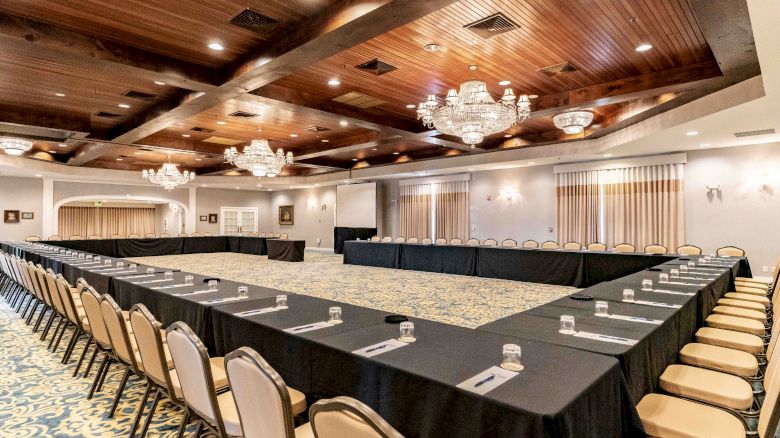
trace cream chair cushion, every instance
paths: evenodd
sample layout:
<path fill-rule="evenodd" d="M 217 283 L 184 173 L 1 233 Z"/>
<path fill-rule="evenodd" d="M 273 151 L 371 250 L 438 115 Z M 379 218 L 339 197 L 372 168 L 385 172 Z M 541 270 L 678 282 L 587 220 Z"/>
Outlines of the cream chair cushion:
<path fill-rule="evenodd" d="M 698 403 L 664 395 L 651 393 L 644 396 L 637 406 L 637 410 L 639 414 L 646 433 L 650 436 L 657 437 L 690 437 L 723 438 L 742 438 L 746 436 L 743 424 L 738 418 L 720 409 Z"/>
<path fill-rule="evenodd" d="M 735 292 L 729 292 L 724 295 L 725 298 L 735 299 L 754 302 L 762 304 L 766 307 L 768 307 L 771 301 L 766 296 L 762 296 L 750 294 Z"/>
<path fill-rule="evenodd" d="M 311 428 L 311 423 L 305 423 L 295 429 L 295 438 L 315 438 L 312 427 Z"/>
<path fill-rule="evenodd" d="M 718 305 L 747 309 L 761 312 L 766 313 L 766 308 L 763 304 L 751 301 L 747 301 L 735 299 L 726 298 L 722 298 L 717 301 Z"/>
<path fill-rule="evenodd" d="M 706 318 L 706 324 L 710 327 L 731 330 L 762 336 L 765 334 L 765 327 L 763 323 L 750 319 L 724 315 L 712 314 Z"/>
<path fill-rule="evenodd" d="M 722 329 L 709 327 L 702 327 L 695 334 L 697 343 L 707 344 L 717 346 L 738 350 L 753 354 L 758 354 L 764 352 L 764 343 L 761 337 L 751 334 Z"/>
<path fill-rule="evenodd" d="M 747 352 L 729 348 L 701 343 L 688 343 L 679 352 L 680 361 L 686 364 L 706 368 L 710 368 L 745 377 L 752 377 L 758 374 L 759 366 L 758 361 L 754 355 Z"/>
<path fill-rule="evenodd" d="M 217 401 L 224 425 L 226 434 L 230 436 L 242 436 L 243 433 L 237 408 L 234 401 L 232 393 L 228 391 L 221 394 L 217 395 Z"/>
<path fill-rule="evenodd" d="M 753 403 L 753 391 L 751 385 L 745 380 L 739 377 L 719 372 L 691 366 L 674 364 L 667 367 L 659 379 L 659 385 L 664 391 L 685 397 L 707 402 L 713 404 L 739 410 L 747 410 Z"/>
<path fill-rule="evenodd" d="M 217 390 L 228 387 L 228 379 L 224 367 L 224 357 L 214 357 L 209 359 L 214 385 Z M 170 375 L 172 384 L 174 388 L 175 394 L 179 399 L 183 398 L 180 382 L 177 373 L 175 369 L 170 369 L 169 373 Z M 166 348 L 166 358 L 169 356 Z"/>
<path fill-rule="evenodd" d="M 745 286 L 746 285 L 735 284 L 735 292 L 748 294 L 760 296 L 767 296 L 769 290 L 765 287 Z"/>
<path fill-rule="evenodd" d="M 718 305 L 713 308 L 712 313 L 745 318 L 753 319 L 766 324 L 767 317 L 765 312 L 746 309 L 738 307 L 734 307 Z"/>
<path fill-rule="evenodd" d="M 369 438 L 382 438 L 383 436 L 376 432 L 373 427 L 351 412 L 342 410 L 324 411 L 316 414 L 314 427 L 317 431 L 317 436 L 320 438 L 352 437 Z"/>

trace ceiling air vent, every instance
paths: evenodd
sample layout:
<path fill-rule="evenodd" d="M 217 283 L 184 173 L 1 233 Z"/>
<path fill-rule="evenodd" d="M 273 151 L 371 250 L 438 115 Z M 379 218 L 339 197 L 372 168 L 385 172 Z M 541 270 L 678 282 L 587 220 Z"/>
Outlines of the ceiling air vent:
<path fill-rule="evenodd" d="M 746 131 L 742 132 L 734 133 L 735 137 L 742 138 L 740 137 L 745 137 L 763 135 L 767 135 L 776 133 L 774 128 L 768 128 L 766 129 L 756 130 L 750 131 Z"/>
<path fill-rule="evenodd" d="M 213 129 L 198 127 L 197 126 L 192 128 L 191 127 L 191 131 L 206 133 L 212 133 L 216 131 Z"/>
<path fill-rule="evenodd" d="M 259 117 L 259 115 L 257 114 L 247 112 L 243 111 L 237 111 L 230 114 L 228 115 L 231 117 L 250 118 Z"/>
<path fill-rule="evenodd" d="M 538 69 L 536 70 L 550 77 L 554 76 L 561 73 L 569 73 L 573 72 L 578 71 L 578 68 L 570 62 L 566 62 Z"/>
<path fill-rule="evenodd" d="M 96 117 L 109 118 L 116 118 L 121 117 L 121 116 L 117 114 L 104 111 L 100 111 L 95 114 Z"/>
<path fill-rule="evenodd" d="M 124 95 L 124 96 L 142 100 L 148 100 L 146 101 L 152 100 L 156 97 L 155 95 L 147 93 L 134 90 L 130 90 L 122 94 Z"/>
<path fill-rule="evenodd" d="M 388 73 L 397 69 L 397 67 L 384 62 L 377 59 L 374 59 L 358 65 L 355 68 L 372 73 L 376 75 L 382 75 Z"/>
<path fill-rule="evenodd" d="M 464 28 L 469 29 L 483 39 L 488 39 L 493 37 L 519 28 L 520 27 L 513 22 L 500 12 L 490 16 L 479 20 L 464 26 Z"/>
<path fill-rule="evenodd" d="M 305 131 L 317 133 L 318 132 L 322 132 L 330 130 L 331 129 L 323 127 L 317 126 L 310 126 L 312 127 L 305 128 Z"/>
<path fill-rule="evenodd" d="M 248 8 L 238 14 L 230 20 L 231 24 L 253 31 L 265 32 L 271 27 L 279 23 L 279 21 L 275 19 L 257 12 Z"/>
<path fill-rule="evenodd" d="M 364 109 L 378 106 L 387 103 L 387 101 L 360 93 L 352 91 L 340 96 L 338 96 L 332 99 L 334 101 Z"/>

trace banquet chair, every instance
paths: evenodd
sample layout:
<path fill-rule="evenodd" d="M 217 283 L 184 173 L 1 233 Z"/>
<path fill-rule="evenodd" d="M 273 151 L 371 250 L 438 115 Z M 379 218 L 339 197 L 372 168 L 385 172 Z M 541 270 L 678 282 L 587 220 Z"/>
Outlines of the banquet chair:
<path fill-rule="evenodd" d="M 531 239 L 523 241 L 521 246 L 524 248 L 539 248 L 539 243 L 534 240 Z M 517 246 L 516 241 L 514 246 Z M 506 240 L 510 240 L 512 239 L 508 239 Z"/>
<path fill-rule="evenodd" d="M 63 240 L 62 237 L 62 236 L 55 234 L 54 235 L 50 235 L 47 239 L 47 240 L 54 241 L 58 241 Z"/>
<path fill-rule="evenodd" d="M 435 239 L 435 244 L 438 245 L 445 245 L 447 244 L 447 240 L 443 238 L 439 238 Z"/>
<path fill-rule="evenodd" d="M 69 305 L 70 286 L 62 277 L 60 273 L 56 275 L 54 281 L 52 295 L 53 304 L 60 318 L 58 324 L 55 328 L 47 348 L 54 352 L 56 351 L 66 330 L 77 320 L 74 316 L 67 314 L 73 312 Z"/>
<path fill-rule="evenodd" d="M 395 243 L 405 243 L 406 241 L 405 237 L 397 237 L 392 241 Z"/>
<path fill-rule="evenodd" d="M 78 235 L 71 235 L 68 240 L 84 240 L 84 238 L 82 236 Z"/>
<path fill-rule="evenodd" d="M 258 233 L 257 237 L 266 237 L 266 233 L 265 232 L 262 232 Z"/>
<path fill-rule="evenodd" d="M 505 239 L 501 242 L 501 246 L 504 247 L 511 247 L 513 248 L 518 246 L 517 241 L 516 241 L 513 239 Z M 537 246 L 538 248 L 538 243 Z"/>
<path fill-rule="evenodd" d="M 289 238 L 288 233 L 282 233 L 279 237 L 279 239 L 283 240 L 287 240 Z"/>
<path fill-rule="evenodd" d="M 659 244 L 651 244 L 644 247 L 644 253 L 647 254 L 666 254 L 668 253 L 668 249 L 664 246 Z"/>
<path fill-rule="evenodd" d="M 185 232 L 181 232 L 177 234 L 177 237 L 188 237 L 188 234 Z"/>
<path fill-rule="evenodd" d="M 259 237 L 258 232 L 250 232 L 246 235 L 249 237 Z"/>
<path fill-rule="evenodd" d="M 462 239 L 458 238 L 452 238 L 449 243 L 449 244 L 454 245 L 462 245 L 463 243 Z"/>
<path fill-rule="evenodd" d="M 480 246 L 481 243 L 479 239 L 471 238 L 466 241 L 466 245 L 469 246 Z"/>
<path fill-rule="evenodd" d="M 214 384 L 210 359 L 206 348 L 197 336 L 186 323 L 180 321 L 172 324 L 166 329 L 167 342 L 180 383 L 183 397 L 185 404 L 187 421 L 191 418 L 199 422 L 195 436 L 199 436 L 203 426 L 222 438 L 230 436 L 242 436 L 239 414 L 230 390 L 218 394 Z"/>
<path fill-rule="evenodd" d="M 414 237 L 407 239 L 407 243 L 413 243 L 415 244 L 419 242 L 418 238 Z"/>
<path fill-rule="evenodd" d="M 774 269 L 772 274 L 769 278 L 749 277 L 736 277 L 734 282 L 738 285 L 766 288 L 772 290 L 775 288 L 780 270 L 780 258 L 775 263 Z"/>
<path fill-rule="evenodd" d="M 204 232 L 203 235 L 205 237 L 209 237 L 213 235 L 212 233 L 208 232 Z"/>
<path fill-rule="evenodd" d="M 428 237 L 421 239 L 420 243 L 425 244 L 432 244 L 433 242 L 431 238 L 426 238 Z"/>
<path fill-rule="evenodd" d="M 31 235 L 26 237 L 25 236 L 25 241 L 30 242 L 36 242 L 41 240 L 42 239 L 38 236 L 36 235 Z"/>
<path fill-rule="evenodd" d="M 37 319 L 33 327 L 33 333 L 36 333 L 40 327 L 47 314 L 51 315 L 54 312 L 53 303 L 51 296 L 52 291 L 51 286 L 55 283 L 50 283 L 48 279 L 51 271 L 45 271 L 39 263 L 35 271 L 41 289 L 41 293 L 43 301 L 41 310 Z M 53 271 L 50 276 L 54 278 Z"/>
<path fill-rule="evenodd" d="M 716 254 L 719 256 L 727 256 L 742 257 L 746 254 L 744 250 L 734 246 L 727 246 L 716 249 Z"/>
<path fill-rule="evenodd" d="M 127 238 L 132 239 L 137 239 L 141 238 L 141 235 L 136 233 L 132 233 L 128 234 Z"/>
<path fill-rule="evenodd" d="M 586 248 L 591 251 L 606 251 L 608 247 L 604 244 L 600 242 L 592 242 L 587 245 Z"/>
<path fill-rule="evenodd" d="M 162 233 L 158 236 L 161 238 L 169 238 L 172 236 L 168 233 Z"/>
<path fill-rule="evenodd" d="M 190 233 L 189 237 L 201 237 L 202 235 L 201 233 L 197 232 L 192 232 L 194 233 Z"/>
<path fill-rule="evenodd" d="M 378 242 L 382 239 L 378 236 L 372 236 L 370 239 L 371 242 Z"/>
<path fill-rule="evenodd" d="M 564 243 L 563 248 L 563 249 L 568 250 L 580 250 L 582 249 L 582 245 L 577 242 L 572 241 Z"/>
<path fill-rule="evenodd" d="M 98 235 L 90 235 L 86 238 L 89 240 L 97 240 L 102 239 L 102 236 Z"/>
<path fill-rule="evenodd" d="M 102 359 L 88 394 L 87 399 L 91 399 L 100 386 L 101 387 L 107 362 L 111 359 L 112 349 L 111 339 L 105 324 L 101 307 L 101 297 L 93 287 L 89 286 L 82 290 L 81 297 L 85 312 L 88 321 L 95 347 L 85 370 L 83 378 L 87 377 L 98 355 L 102 353 Z"/>
<path fill-rule="evenodd" d="M 554 241 L 546 241 L 541 244 L 541 248 L 544 249 L 559 249 L 560 247 L 558 243 Z"/>
<path fill-rule="evenodd" d="M 130 324 L 143 366 L 145 378 L 148 386 L 137 410 L 136 418 L 130 436 L 134 436 L 136 430 L 144 413 L 149 396 L 154 392 L 152 403 L 141 433 L 141 437 L 145 436 L 161 397 L 165 396 L 176 405 L 186 410 L 177 371 L 172 365 L 171 355 L 165 340 L 165 331 L 162 325 L 143 304 L 134 304 L 129 313 Z M 215 388 L 219 391 L 228 387 L 228 380 L 224 368 L 224 358 L 220 357 L 210 358 L 209 364 Z M 184 415 L 179 430 L 180 437 L 188 422 Z"/>
<path fill-rule="evenodd" d="M 616 252 L 636 252 L 636 250 L 635 246 L 628 243 L 622 243 L 614 246 L 613 250 Z"/>
<path fill-rule="evenodd" d="M 386 236 L 387 237 L 383 237 L 381 240 L 382 243 L 389 243 L 393 241 L 392 237 Z"/>
<path fill-rule="evenodd" d="M 146 233 L 144 236 L 144 238 L 157 238 L 158 236 L 154 233 Z"/>
<path fill-rule="evenodd" d="M 116 234 L 112 234 L 110 237 L 110 239 L 125 239 L 126 237 L 124 235 Z"/>
<path fill-rule="evenodd" d="M 490 238 L 488 239 L 487 239 L 482 242 L 482 246 L 497 246 L 498 244 L 497 240 Z"/>
<path fill-rule="evenodd" d="M 403 438 L 403 436 L 371 408 L 358 400 L 348 397 L 337 397 L 330 399 L 323 399 L 313 404 L 309 412 L 310 423 L 316 438 Z"/>
<path fill-rule="evenodd" d="M 56 279 L 61 301 L 65 309 L 65 316 L 67 320 L 66 326 L 71 325 L 73 328 L 70 341 L 67 346 L 62 361 L 63 364 L 67 364 L 74 349 L 78 341 L 81 337 L 90 333 L 90 327 L 80 297 L 80 292 L 84 286 L 83 280 L 77 283 L 76 287 L 71 287 L 63 277 L 59 276 Z"/>
<path fill-rule="evenodd" d="M 688 244 L 686 244 L 677 248 L 676 251 L 678 255 L 686 256 L 687 255 L 702 255 L 702 249 L 696 246 Z"/>
<path fill-rule="evenodd" d="M 229 378 L 231 391 L 238 413 L 239 421 L 244 438 L 261 438 L 265 437 L 286 438 L 296 438 L 313 437 L 310 424 L 306 423 L 296 428 L 294 424 L 294 417 L 306 410 L 306 399 L 303 393 L 287 386 L 280 375 L 254 350 L 248 347 L 242 347 L 225 356 L 225 369 Z"/>

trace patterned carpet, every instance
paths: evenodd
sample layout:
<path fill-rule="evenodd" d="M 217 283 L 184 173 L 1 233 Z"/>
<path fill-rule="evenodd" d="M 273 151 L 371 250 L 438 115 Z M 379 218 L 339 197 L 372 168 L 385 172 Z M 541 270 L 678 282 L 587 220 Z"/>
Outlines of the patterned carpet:
<path fill-rule="evenodd" d="M 306 252 L 304 263 L 270 261 L 267 257 L 233 253 L 218 253 L 160 256 L 129 259 L 142 263 L 186 271 L 338 301 L 394 313 L 398 313 L 471 328 L 538 306 L 574 292 L 575 288 L 487 278 L 370 267 L 344 264 L 341 255 Z"/>

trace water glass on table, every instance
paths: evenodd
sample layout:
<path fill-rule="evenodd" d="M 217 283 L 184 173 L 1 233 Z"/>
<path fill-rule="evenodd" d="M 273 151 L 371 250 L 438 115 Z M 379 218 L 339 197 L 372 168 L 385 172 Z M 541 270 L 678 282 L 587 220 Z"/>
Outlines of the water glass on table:
<path fill-rule="evenodd" d="M 669 281 L 669 274 L 665 273 L 660 273 L 659 276 L 659 283 L 668 283 Z"/>
<path fill-rule="evenodd" d="M 287 299 L 287 295 L 281 294 L 276 296 L 276 307 L 280 309 L 286 309 L 288 308 Z"/>
<path fill-rule="evenodd" d="M 650 279 L 645 279 L 643 280 L 642 281 L 642 285 L 641 289 L 645 291 L 652 291 L 653 287 L 653 281 Z"/>
<path fill-rule="evenodd" d="M 208 289 L 210 292 L 217 291 L 218 281 L 216 280 L 209 280 L 207 284 L 208 284 Z"/>
<path fill-rule="evenodd" d="M 164 276 L 165 280 L 172 280 L 173 278 L 173 272 L 169 270 L 168 270 L 164 272 Z"/>
<path fill-rule="evenodd" d="M 399 341 L 407 343 L 411 343 L 416 341 L 414 333 L 414 322 L 406 321 L 401 323 L 399 328 L 400 332 Z"/>
<path fill-rule="evenodd" d="M 561 315 L 560 320 L 560 328 L 559 333 L 570 335 L 576 334 L 575 327 L 575 320 L 574 316 L 568 315 Z"/>
<path fill-rule="evenodd" d="M 635 293 L 633 289 L 624 289 L 623 292 L 623 301 L 626 302 L 634 302 L 635 300 Z"/>
<path fill-rule="evenodd" d="M 194 276 L 192 275 L 186 275 L 184 278 L 184 283 L 189 286 L 193 285 L 194 281 Z"/>
<path fill-rule="evenodd" d="M 342 319 L 342 311 L 341 307 L 335 306 L 329 308 L 329 318 L 327 322 L 330 324 L 340 324 L 343 322 Z"/>
<path fill-rule="evenodd" d="M 600 317 L 607 317 L 609 316 L 608 311 L 608 302 L 606 301 L 596 301 L 595 304 L 595 316 Z"/>
<path fill-rule="evenodd" d="M 239 286 L 237 290 L 239 299 L 244 299 L 248 298 L 248 287 L 246 286 Z"/>
<path fill-rule="evenodd" d="M 670 272 L 670 276 L 673 278 L 679 278 L 680 274 L 680 270 L 678 269 L 671 269 Z"/>
<path fill-rule="evenodd" d="M 513 371 L 520 371 L 524 369 L 524 367 L 520 361 L 521 357 L 521 346 L 514 344 L 504 344 L 502 349 L 503 359 L 501 366 L 502 368 Z"/>

